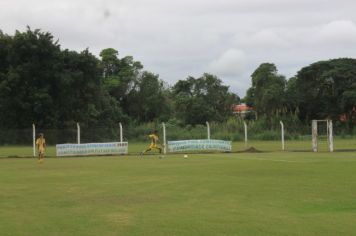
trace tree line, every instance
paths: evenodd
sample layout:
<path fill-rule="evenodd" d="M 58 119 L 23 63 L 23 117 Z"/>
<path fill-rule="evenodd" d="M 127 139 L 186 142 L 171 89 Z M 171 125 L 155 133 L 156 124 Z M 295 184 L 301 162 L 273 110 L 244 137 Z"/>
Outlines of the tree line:
<path fill-rule="evenodd" d="M 51 33 L 38 30 L 32 30 L 28 27 L 24 32 L 16 31 L 13 36 L 0 32 L 0 128 L 23 129 L 34 123 L 43 128 L 63 128 L 71 126 L 78 122 L 87 127 L 95 126 L 116 127 L 118 122 L 137 123 L 169 121 L 181 125 L 193 125 L 202 124 L 206 121 L 224 122 L 233 117 L 233 105 L 244 101 L 256 111 L 245 119 L 270 120 L 274 117 L 296 117 L 302 122 L 307 122 L 312 119 L 326 118 L 337 119 L 343 114 L 347 118 L 348 126 L 351 130 L 356 120 L 355 108 L 356 104 L 356 60 L 344 58 L 317 62 L 301 69 L 294 78 L 287 79 L 278 73 L 277 67 L 271 63 L 262 63 L 251 75 L 252 85 L 248 90 L 245 97 L 241 98 L 230 90 L 217 76 L 206 73 L 197 78 L 190 76 L 171 85 L 167 84 L 156 74 L 145 70 L 141 62 L 137 61 L 131 56 L 120 57 L 119 52 L 112 48 L 103 49 L 98 58 L 87 49 L 80 52 L 61 48 L 59 43 Z"/>
<path fill-rule="evenodd" d="M 276 117 L 295 117 L 302 122 L 307 123 L 313 119 L 331 119 L 335 121 L 340 125 L 340 121 L 344 121 L 345 128 L 352 132 L 354 126 L 356 122 L 356 60 L 348 58 L 342 58 L 325 61 L 320 61 L 305 67 L 298 71 L 296 76 L 286 80 L 285 76 L 279 74 L 275 65 L 271 63 L 263 63 L 251 74 L 252 86 L 247 90 L 247 94 L 245 98 L 246 103 L 255 109 L 256 119 L 260 116 L 269 121 Z"/>

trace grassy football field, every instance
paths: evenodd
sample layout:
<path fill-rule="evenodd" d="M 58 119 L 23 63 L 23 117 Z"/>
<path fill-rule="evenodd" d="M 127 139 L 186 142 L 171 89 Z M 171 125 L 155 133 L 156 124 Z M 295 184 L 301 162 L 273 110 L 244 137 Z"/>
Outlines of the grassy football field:
<path fill-rule="evenodd" d="M 246 146 L 244 142 L 232 142 L 232 152 L 242 152 L 247 149 L 251 147 L 263 152 L 272 152 L 281 151 L 282 147 L 280 141 L 262 141 L 250 140 Z M 27 146 L 0 146 L 0 157 L 31 157 L 33 152 L 32 145 L 28 144 Z M 289 152 L 310 152 L 312 148 L 311 142 L 310 140 L 292 141 L 287 140 L 285 144 L 285 149 Z M 356 139 L 334 139 L 334 147 L 335 151 L 354 151 L 356 154 Z M 147 142 L 143 143 L 129 142 L 129 153 L 134 155 L 139 153 L 147 148 L 148 144 Z M 56 154 L 55 145 L 51 143 L 49 143 L 46 149 L 46 156 L 55 157 Z M 327 140 L 319 140 L 318 146 L 320 151 L 324 152 L 328 152 L 327 144 Z"/>
<path fill-rule="evenodd" d="M 61 158 L 48 158 L 40 165 L 34 158 L 0 158 L 0 229 L 1 235 L 131 235 L 203 235 L 252 235 L 356 235 L 356 152 L 315 153 L 307 152 L 264 152 L 259 153 L 205 154 L 190 154 L 188 158 L 183 158 L 183 154 L 167 155 L 161 159 L 156 155 L 140 156 Z"/>

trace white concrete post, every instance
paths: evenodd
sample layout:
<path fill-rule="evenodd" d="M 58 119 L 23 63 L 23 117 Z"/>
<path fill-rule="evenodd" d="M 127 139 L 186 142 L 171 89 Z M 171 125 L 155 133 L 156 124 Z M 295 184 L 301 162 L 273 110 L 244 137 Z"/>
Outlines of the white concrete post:
<path fill-rule="evenodd" d="M 319 151 L 318 150 L 318 131 L 317 120 L 312 120 L 312 150 L 315 152 Z"/>
<path fill-rule="evenodd" d="M 122 144 L 123 140 L 123 131 L 121 122 L 119 123 L 120 131 L 120 141 Z"/>
<path fill-rule="evenodd" d="M 207 128 L 207 139 L 211 140 L 210 139 L 210 126 L 208 121 L 206 122 Z"/>
<path fill-rule="evenodd" d="M 166 129 L 165 124 L 166 123 L 162 122 L 163 134 L 163 152 L 165 155 L 167 151 L 166 146 Z"/>
<path fill-rule="evenodd" d="M 33 138 L 33 157 L 37 156 L 36 155 L 36 133 L 35 124 L 32 124 Z"/>
<path fill-rule="evenodd" d="M 245 121 L 244 122 L 244 126 L 245 140 L 245 148 L 247 148 L 248 144 L 248 140 L 247 125 Z"/>
<path fill-rule="evenodd" d="M 80 126 L 78 122 L 77 125 L 77 143 L 80 144 Z"/>
<path fill-rule="evenodd" d="M 327 137 L 328 149 L 330 144 L 329 135 L 329 120 L 326 120 L 326 127 Z"/>
<path fill-rule="evenodd" d="M 327 124 L 328 124 L 327 130 L 328 128 L 328 137 L 329 151 L 332 152 L 333 152 L 334 149 L 333 144 L 333 125 L 332 120 L 328 120 Z"/>
<path fill-rule="evenodd" d="M 285 146 L 284 131 L 284 125 L 282 121 L 280 121 L 281 129 L 281 133 L 282 147 L 283 152 L 285 150 Z"/>

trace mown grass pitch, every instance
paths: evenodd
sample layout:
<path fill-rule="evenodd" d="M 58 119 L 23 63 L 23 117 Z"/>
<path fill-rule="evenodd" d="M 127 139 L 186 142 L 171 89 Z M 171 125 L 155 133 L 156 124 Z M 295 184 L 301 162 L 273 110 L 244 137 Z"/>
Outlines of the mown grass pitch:
<path fill-rule="evenodd" d="M 240 152 L 245 150 L 248 148 L 253 147 L 260 151 L 269 152 L 281 151 L 281 141 L 262 141 L 250 140 L 246 146 L 244 142 L 232 142 L 232 152 Z M 0 146 L 0 157 L 31 157 L 33 152 L 31 144 L 24 146 Z M 288 140 L 285 145 L 286 151 L 292 152 L 297 151 L 310 152 L 312 148 L 310 140 L 306 140 L 292 141 Z M 334 145 L 335 151 L 343 151 L 347 150 L 356 152 L 356 139 L 341 139 L 335 138 Z M 130 154 L 137 154 L 144 150 L 148 147 L 149 142 L 141 143 L 129 142 L 129 146 L 128 150 Z M 46 149 L 46 156 L 54 157 L 56 155 L 55 144 L 48 142 L 48 145 Z M 319 140 L 319 150 L 322 152 L 328 152 L 327 144 L 326 140 Z"/>
<path fill-rule="evenodd" d="M 161 159 L 156 156 L 85 157 L 79 158 L 49 158 L 41 165 L 34 158 L 0 158 L 0 235 L 163 235 L 244 235 L 356 235 L 356 152 L 324 153 L 292 153 L 274 152 L 269 153 L 195 154 L 183 159 L 183 155 L 168 155 Z"/>

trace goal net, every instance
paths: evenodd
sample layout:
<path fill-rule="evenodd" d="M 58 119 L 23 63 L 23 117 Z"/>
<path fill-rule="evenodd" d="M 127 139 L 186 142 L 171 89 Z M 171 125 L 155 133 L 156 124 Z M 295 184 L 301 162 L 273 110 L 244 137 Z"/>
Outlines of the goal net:
<path fill-rule="evenodd" d="M 332 120 L 313 120 L 312 123 L 312 148 L 314 152 L 330 150 L 328 151 L 333 152 L 333 125 Z"/>

